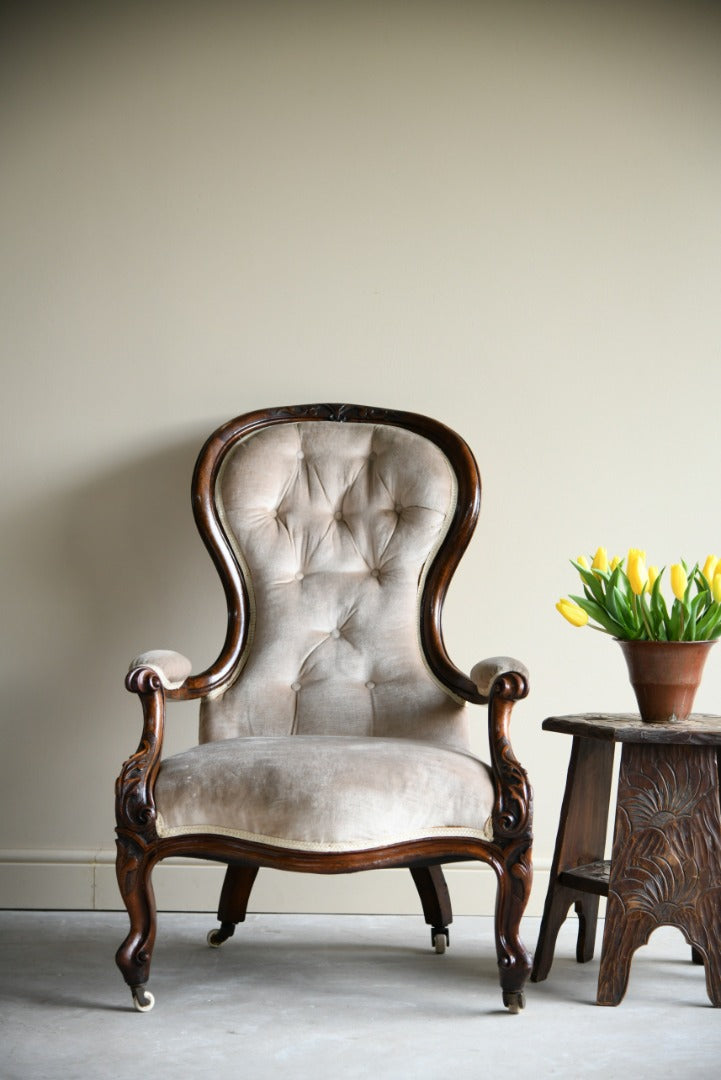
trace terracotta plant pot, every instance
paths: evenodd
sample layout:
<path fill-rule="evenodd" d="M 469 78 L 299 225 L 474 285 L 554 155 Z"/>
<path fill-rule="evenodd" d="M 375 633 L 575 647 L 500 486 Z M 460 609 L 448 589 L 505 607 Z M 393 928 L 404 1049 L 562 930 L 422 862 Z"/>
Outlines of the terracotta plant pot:
<path fill-rule="evenodd" d="M 619 643 L 626 659 L 631 682 L 635 692 L 642 721 L 652 723 L 686 719 L 691 712 L 695 695 L 709 651 L 716 641 L 688 642 L 665 642 L 620 640 Z"/>

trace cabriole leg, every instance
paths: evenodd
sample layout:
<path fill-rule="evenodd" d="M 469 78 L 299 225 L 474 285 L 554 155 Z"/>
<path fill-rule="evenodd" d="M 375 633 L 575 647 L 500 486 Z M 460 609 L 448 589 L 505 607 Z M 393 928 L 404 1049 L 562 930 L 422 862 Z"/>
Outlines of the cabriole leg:
<path fill-rule="evenodd" d="M 530 895 L 532 878 L 531 845 L 527 843 L 506 854 L 505 862 L 496 867 L 498 882 L 495 927 L 499 974 L 504 1006 L 512 1013 L 518 1013 L 525 1005 L 524 987 L 531 969 L 530 957 L 520 938 L 520 923 Z"/>
<path fill-rule="evenodd" d="M 116 871 L 121 894 L 130 918 L 130 931 L 116 954 L 116 963 L 132 992 L 134 1006 L 139 1011 L 149 1011 L 154 1003 L 154 997 L 145 988 L 148 980 L 156 931 L 156 907 L 151 878 L 153 861 L 146 851 L 128 837 L 118 837 Z"/>

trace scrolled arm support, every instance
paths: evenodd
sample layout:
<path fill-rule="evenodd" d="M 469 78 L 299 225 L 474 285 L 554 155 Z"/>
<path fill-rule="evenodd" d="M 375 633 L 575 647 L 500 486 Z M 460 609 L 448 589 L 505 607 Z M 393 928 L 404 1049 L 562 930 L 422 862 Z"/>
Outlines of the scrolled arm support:
<path fill-rule="evenodd" d="M 127 829 L 152 837 L 155 831 L 155 806 L 153 796 L 153 788 L 160 762 L 163 741 L 165 714 L 165 691 L 161 677 L 154 667 L 140 666 L 130 669 L 126 679 L 126 688 L 140 697 L 144 719 L 143 731 L 137 750 L 124 764 L 116 783 L 116 816 L 118 831 Z"/>
<path fill-rule="evenodd" d="M 527 669 L 520 662 L 503 657 L 484 661 L 474 667 L 472 676 L 480 692 L 488 698 L 489 743 L 496 786 L 496 797 L 492 814 L 493 834 L 497 841 L 506 843 L 530 836 L 532 813 L 532 790 L 526 772 L 514 754 L 510 738 L 510 721 L 514 704 L 528 695 L 529 679 Z"/>

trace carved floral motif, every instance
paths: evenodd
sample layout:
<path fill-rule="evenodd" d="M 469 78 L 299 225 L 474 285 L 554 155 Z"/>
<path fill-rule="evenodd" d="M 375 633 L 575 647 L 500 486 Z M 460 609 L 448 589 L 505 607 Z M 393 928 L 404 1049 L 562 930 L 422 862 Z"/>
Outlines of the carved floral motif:
<path fill-rule="evenodd" d="M 717 755 L 713 748 L 700 746 L 627 744 L 624 748 L 619 785 L 617 818 L 609 886 L 609 900 L 600 973 L 598 1002 L 613 1005 L 621 999 L 626 987 L 632 954 L 659 925 L 677 926 L 706 960 L 707 989 L 714 1004 L 721 1006 L 721 973 L 718 969 L 718 898 L 721 893 L 721 807 L 719 803 Z"/>

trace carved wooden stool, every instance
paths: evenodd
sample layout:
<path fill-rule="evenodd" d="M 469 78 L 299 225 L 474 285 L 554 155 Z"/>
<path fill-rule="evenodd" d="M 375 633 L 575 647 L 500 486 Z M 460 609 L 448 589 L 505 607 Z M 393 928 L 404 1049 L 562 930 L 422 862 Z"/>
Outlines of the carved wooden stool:
<path fill-rule="evenodd" d="M 693 715 L 685 721 L 644 724 L 637 715 L 582 715 L 547 718 L 542 728 L 574 736 L 550 881 L 531 978 L 536 983 L 548 977 L 557 936 L 573 902 L 579 918 L 577 961 L 586 962 L 593 956 L 599 897 L 608 897 L 596 1002 L 602 1005 L 618 1005 L 626 992 L 632 955 L 661 924 L 678 927 L 692 947 L 694 962 L 705 965 L 707 991 L 714 1006 L 721 1006 L 721 799 L 719 789 L 719 749 L 721 745 L 721 716 Z M 614 749 L 617 742 L 622 744 L 612 859 L 604 860 Z"/>

